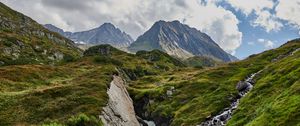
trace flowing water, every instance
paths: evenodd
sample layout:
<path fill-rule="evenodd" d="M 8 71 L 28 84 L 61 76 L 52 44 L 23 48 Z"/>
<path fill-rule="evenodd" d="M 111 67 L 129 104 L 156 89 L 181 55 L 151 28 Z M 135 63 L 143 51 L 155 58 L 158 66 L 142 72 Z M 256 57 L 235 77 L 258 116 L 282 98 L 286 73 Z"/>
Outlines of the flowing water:
<path fill-rule="evenodd" d="M 199 126 L 224 126 L 231 117 L 233 110 L 235 110 L 237 107 L 241 98 L 243 98 L 253 87 L 254 82 L 253 78 L 261 71 L 258 72 L 253 74 L 245 80 L 238 83 L 243 83 L 245 88 L 239 91 L 239 96 L 236 100 L 231 103 L 230 107 L 226 108 L 219 114 L 200 124 Z"/>

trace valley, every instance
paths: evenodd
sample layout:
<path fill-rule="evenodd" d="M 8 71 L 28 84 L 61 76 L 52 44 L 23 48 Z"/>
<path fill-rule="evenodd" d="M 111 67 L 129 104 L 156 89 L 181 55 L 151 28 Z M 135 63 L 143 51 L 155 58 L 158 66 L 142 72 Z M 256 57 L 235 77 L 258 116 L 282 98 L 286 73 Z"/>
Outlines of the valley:
<path fill-rule="evenodd" d="M 293 39 L 276 48 L 252 55 L 244 59 L 240 60 L 225 51 L 205 33 L 176 21 L 158 21 L 147 31 L 135 41 L 128 35 L 111 24 L 104 24 L 98 28 L 88 31 L 73 33 L 72 37 L 67 36 L 68 32 L 51 25 L 43 26 L 30 18 L 0 3 L 0 126 L 141 126 L 234 126 L 251 125 L 256 126 L 281 125 L 296 126 L 300 124 L 300 39 Z M 74 39 L 96 44 L 84 50 L 77 47 Z M 120 50 L 119 46 L 126 46 L 125 50 Z M 90 35 L 95 37 L 89 41 Z M 97 37 L 104 39 L 100 41 Z"/>

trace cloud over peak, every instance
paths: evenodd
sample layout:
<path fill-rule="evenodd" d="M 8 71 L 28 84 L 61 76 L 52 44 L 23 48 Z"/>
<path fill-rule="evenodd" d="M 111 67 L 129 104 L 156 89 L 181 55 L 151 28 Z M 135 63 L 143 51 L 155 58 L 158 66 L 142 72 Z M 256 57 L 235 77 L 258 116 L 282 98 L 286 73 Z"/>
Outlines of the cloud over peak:
<path fill-rule="evenodd" d="M 184 23 L 196 28 L 209 35 L 225 50 L 229 52 L 234 52 L 234 50 L 240 46 L 242 38 L 242 33 L 239 31 L 238 26 L 239 21 L 233 13 L 221 7 L 216 5 L 217 1 L 218 0 L 204 1 L 206 3 L 202 5 L 201 1 L 195 0 L 191 0 L 187 1 L 183 0 L 159 0 L 161 1 L 153 0 L 106 0 L 90 0 L 88 1 L 78 0 L 5 0 L 0 0 L 15 9 L 22 12 L 43 24 L 49 23 L 70 31 L 80 31 L 97 27 L 105 22 L 111 22 L 121 29 L 132 35 L 135 38 L 150 28 L 155 21 L 162 20 L 170 21 L 173 20 L 179 20 Z"/>

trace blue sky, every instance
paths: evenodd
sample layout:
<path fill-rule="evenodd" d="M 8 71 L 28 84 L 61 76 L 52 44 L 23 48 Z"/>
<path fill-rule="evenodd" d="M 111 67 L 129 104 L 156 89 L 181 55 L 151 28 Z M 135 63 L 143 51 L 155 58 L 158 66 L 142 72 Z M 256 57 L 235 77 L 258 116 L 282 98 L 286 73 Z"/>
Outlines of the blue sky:
<path fill-rule="evenodd" d="M 255 19 L 258 16 L 252 13 L 248 16 L 244 14 L 240 11 L 235 9 L 229 4 L 226 2 L 222 2 L 218 4 L 228 10 L 232 11 L 236 16 L 240 22 L 238 25 L 239 30 L 243 33 L 242 40 L 242 44 L 236 50 L 235 56 L 241 59 L 245 58 L 250 55 L 253 54 L 259 53 L 266 50 L 274 48 L 276 48 L 290 40 L 300 37 L 299 33 L 299 29 L 292 25 L 287 21 L 281 20 L 281 21 L 284 26 L 278 31 L 271 31 L 267 32 L 263 27 L 257 26 L 253 26 L 251 25 L 251 21 Z M 265 47 L 263 43 L 259 42 L 259 39 L 264 39 L 264 41 L 270 41 L 275 44 L 271 47 Z M 275 15 L 274 9 L 270 11 L 272 15 Z M 279 1 L 274 1 L 277 2 Z"/>
<path fill-rule="evenodd" d="M 82 31 L 98 27 L 104 23 L 109 22 L 129 34 L 135 39 L 149 29 L 155 21 L 162 20 L 171 21 L 178 20 L 207 34 L 223 49 L 228 52 L 241 59 L 253 54 L 277 47 L 292 39 L 299 38 L 300 30 L 300 4 L 300 0 L 158 0 L 85 0 L 8 0 L 0 0 L 2 2 L 12 8 L 32 18 L 42 24 L 52 24 L 67 31 Z"/>

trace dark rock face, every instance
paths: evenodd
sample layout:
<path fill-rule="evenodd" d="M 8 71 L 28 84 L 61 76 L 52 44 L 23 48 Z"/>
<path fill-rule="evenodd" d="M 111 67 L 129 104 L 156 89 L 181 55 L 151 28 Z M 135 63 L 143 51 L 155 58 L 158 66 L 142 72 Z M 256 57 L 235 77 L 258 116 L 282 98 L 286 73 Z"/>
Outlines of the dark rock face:
<path fill-rule="evenodd" d="M 61 29 L 49 24 L 44 25 L 46 28 L 54 32 L 56 32 L 78 43 L 83 43 L 96 45 L 101 44 L 109 44 L 116 47 L 126 47 L 130 45 L 133 41 L 133 40 L 130 35 L 127 34 L 114 26 L 113 24 L 109 23 L 104 23 L 104 24 L 97 28 L 86 31 L 78 32 L 73 32 L 75 33 L 69 32 L 65 32 Z"/>
<path fill-rule="evenodd" d="M 218 46 L 207 34 L 203 33 L 196 29 L 192 28 L 187 25 L 182 24 L 178 21 L 167 22 L 163 21 L 158 21 L 146 32 L 141 36 L 133 43 L 129 47 L 128 49 L 133 52 L 136 52 L 140 50 L 149 50 L 158 49 L 166 52 L 171 55 L 176 56 L 180 58 L 186 58 L 194 56 L 194 55 L 199 56 L 204 56 L 213 57 L 227 62 L 232 61 L 236 58 L 227 53 Z"/>

